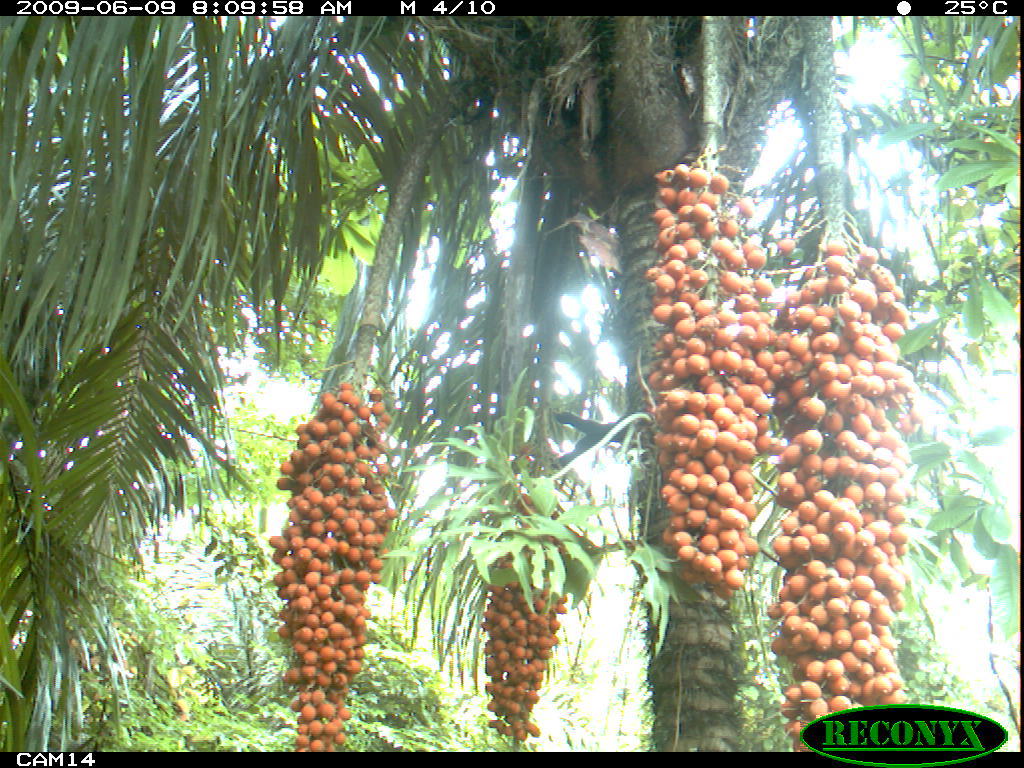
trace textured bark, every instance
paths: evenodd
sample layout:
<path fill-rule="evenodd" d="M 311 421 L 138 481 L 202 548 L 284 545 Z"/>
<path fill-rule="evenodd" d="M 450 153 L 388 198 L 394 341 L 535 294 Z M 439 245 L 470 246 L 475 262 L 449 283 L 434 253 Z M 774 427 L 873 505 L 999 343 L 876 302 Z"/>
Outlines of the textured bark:
<path fill-rule="evenodd" d="M 775 106 L 785 99 L 794 97 L 799 90 L 803 49 L 800 17 L 783 16 L 779 17 L 760 17 L 756 19 L 756 33 L 753 37 L 747 36 L 748 17 L 729 17 L 730 29 L 727 50 L 719 55 L 730 60 L 726 78 L 731 96 L 727 102 L 721 162 L 745 173 L 755 166 L 763 139 L 765 126 Z"/>
<path fill-rule="evenodd" d="M 812 143 L 816 157 L 817 176 L 815 180 L 826 225 L 821 242 L 842 236 L 846 210 L 844 195 L 845 186 L 843 153 L 841 133 L 843 124 L 835 96 L 834 44 L 832 38 L 832 18 L 827 16 L 806 17 L 802 20 L 807 48 L 805 63 L 809 111 L 808 118 L 813 138 Z"/>
<path fill-rule="evenodd" d="M 537 267 L 537 256 L 540 245 L 537 225 L 544 182 L 527 166 L 521 181 L 522 187 L 516 214 L 515 238 L 510 251 L 509 266 L 504 275 L 502 314 L 503 353 L 501 383 L 501 392 L 509 393 L 518 376 L 533 362 L 535 343 L 534 338 L 524 338 L 522 332 L 524 325 L 532 321 L 533 307 L 534 280 Z"/>
<path fill-rule="evenodd" d="M 428 157 L 445 125 L 445 119 L 438 119 L 423 136 L 421 140 L 410 152 L 395 188 L 389 197 L 388 207 L 378 242 L 366 292 L 362 316 L 355 336 L 353 361 L 354 365 L 353 383 L 358 387 L 364 385 L 370 367 L 374 345 L 377 335 L 383 327 L 382 315 L 387 303 L 387 289 L 402 237 L 402 232 L 415 192 L 421 181 Z"/>
<path fill-rule="evenodd" d="M 653 746 L 657 751 L 740 751 L 734 670 L 741 668 L 735 643 L 728 603 L 705 590 L 697 590 L 705 599 L 699 602 L 672 604 L 668 632 L 659 653 L 652 660 L 647 671 L 654 713 Z M 622 243 L 623 269 L 619 322 L 620 348 L 630 350 L 628 395 L 631 411 L 648 411 L 649 401 L 641 377 L 646 375 L 658 330 L 650 315 L 650 286 L 643 275 L 656 259 L 651 245 L 655 236 L 651 220 L 653 185 L 649 191 L 631 196 L 617 211 L 615 223 Z M 661 477 L 649 431 L 645 435 L 645 451 L 642 469 L 631 488 L 631 502 L 648 541 L 658 542 L 668 514 L 660 495 Z"/>
<path fill-rule="evenodd" d="M 709 171 L 714 171 L 717 163 L 717 154 L 721 146 L 724 128 L 725 94 L 724 68 L 727 58 L 719 54 L 726 49 L 728 30 L 726 17 L 707 16 L 703 18 L 702 31 L 702 130 L 704 147 L 708 154 L 708 162 L 706 166 Z"/>
<path fill-rule="evenodd" d="M 647 668 L 654 713 L 653 738 L 658 750 L 676 752 L 701 751 L 742 751 L 736 689 L 735 670 L 739 668 L 732 618 L 728 603 L 703 589 L 699 589 L 708 598 L 703 602 L 673 604 L 670 615 L 670 628 L 661 651 Z"/>
<path fill-rule="evenodd" d="M 612 174 L 618 189 L 631 189 L 643 185 L 647 190 L 652 175 L 662 169 L 674 165 L 696 144 L 688 100 L 681 89 L 670 52 L 674 49 L 668 18 L 664 17 L 625 17 L 615 17 L 615 42 L 616 58 L 612 68 L 611 128 Z"/>
<path fill-rule="evenodd" d="M 619 235 L 622 270 L 618 322 L 619 345 L 629 369 L 628 398 L 632 410 L 648 410 L 649 406 L 643 385 L 640 380 L 649 366 L 658 329 L 650 315 L 651 305 L 651 288 L 645 277 L 646 270 L 654 264 L 656 255 L 652 247 L 655 234 L 650 215 L 653 210 L 653 179 L 650 187 L 625 199 L 615 211 L 614 225 Z M 651 459 L 653 466 L 657 469 L 652 452 Z M 633 350 L 632 355 L 624 350 Z"/>

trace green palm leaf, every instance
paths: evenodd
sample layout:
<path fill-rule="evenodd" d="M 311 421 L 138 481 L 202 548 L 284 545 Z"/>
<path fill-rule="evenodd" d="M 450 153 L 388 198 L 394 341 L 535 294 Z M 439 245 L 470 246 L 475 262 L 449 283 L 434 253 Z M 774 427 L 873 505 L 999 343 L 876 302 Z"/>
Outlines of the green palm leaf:
<path fill-rule="evenodd" d="M 205 19 L 15 19 L 0 21 L 0 168 L 6 188 L 0 210 L 0 433 L 6 458 L 0 488 L 0 551 L 4 552 L 0 615 L 11 641 L 0 648 L 0 719 L 4 749 L 66 748 L 80 720 L 77 657 L 67 652 L 74 638 L 101 644 L 116 662 L 117 644 L 104 639 L 107 626 L 98 581 L 109 558 L 130 555 L 145 530 L 185 504 L 183 475 L 201 457 L 223 467 L 226 460 L 218 395 L 220 379 L 211 326 L 232 326 L 237 295 L 247 296 L 260 316 L 280 314 L 290 291 L 307 292 L 331 244 L 321 236 L 328 212 L 324 180 L 330 173 L 325 147 L 337 145 L 339 135 L 316 90 L 332 52 L 345 38 L 331 22 Z"/>

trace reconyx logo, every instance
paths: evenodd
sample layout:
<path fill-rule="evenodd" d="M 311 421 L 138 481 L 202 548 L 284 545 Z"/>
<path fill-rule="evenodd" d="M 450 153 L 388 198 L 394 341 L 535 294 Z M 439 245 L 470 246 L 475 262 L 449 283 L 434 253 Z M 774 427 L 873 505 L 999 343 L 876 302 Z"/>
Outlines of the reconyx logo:
<path fill-rule="evenodd" d="M 1008 733 L 1003 727 L 989 718 L 969 712 L 946 707 L 917 705 L 891 705 L 862 707 L 835 712 L 809 723 L 801 733 L 802 740 L 813 751 L 836 760 L 868 766 L 941 766 L 973 760 L 997 749 L 1007 741 Z"/>

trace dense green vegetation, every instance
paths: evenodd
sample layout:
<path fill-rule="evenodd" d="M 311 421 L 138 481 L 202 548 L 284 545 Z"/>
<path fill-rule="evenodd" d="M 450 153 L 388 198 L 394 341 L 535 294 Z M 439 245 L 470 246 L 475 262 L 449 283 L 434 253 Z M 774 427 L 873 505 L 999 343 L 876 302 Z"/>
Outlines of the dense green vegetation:
<path fill-rule="evenodd" d="M 556 460 L 577 436 L 552 417 L 562 410 L 607 422 L 640 411 L 649 297 L 642 277 L 653 236 L 651 174 L 716 144 L 714 158 L 740 188 L 762 160 L 754 225 L 768 237 L 795 239 L 793 257 L 767 266 L 781 272 L 815 260 L 829 204 L 814 178 L 828 134 L 799 84 L 811 77 L 807 22 L 795 17 L 569 17 L 288 19 L 7 18 L 0 27 L 0 282 L 0 745 L 7 750 L 274 751 L 294 748 L 295 714 L 281 675 L 288 663 L 267 540 L 288 514 L 276 478 L 319 394 L 364 373 L 384 389 L 393 412 L 390 495 L 398 512 L 385 583 L 373 587 L 366 657 L 349 695 L 346 751 L 521 750 L 489 728 L 479 630 L 490 566 L 531 544 L 542 558 L 515 561 L 515 579 L 553 582 L 573 599 L 535 712 L 543 733 L 524 748 L 590 750 L 789 749 L 778 708 L 784 675 L 769 647 L 776 626 L 764 613 L 778 591 L 781 570 L 767 556 L 754 559 L 747 587 L 727 604 L 680 584 L 651 532 L 660 502 L 639 414 L 619 447 L 598 450 L 596 469 L 561 470 Z M 832 144 L 851 174 L 832 188 L 857 239 L 886 249 L 913 319 L 899 347 L 919 386 L 924 427 L 913 435 L 911 590 L 897 628 L 899 661 L 913 701 L 964 707 L 1002 721 L 1019 750 L 1019 500 L 1007 496 L 1019 426 L 991 412 L 1020 378 L 1019 22 L 1016 17 L 837 19 L 834 48 L 841 63 L 864 41 L 890 44 L 903 69 L 869 100 L 855 98 L 856 58 L 829 85 L 843 117 Z M 698 117 L 719 71 L 731 95 L 713 127 Z M 767 550 L 781 511 L 766 495 L 755 533 Z M 523 493 L 560 519 L 523 522 L 515 507 Z M 765 150 L 788 129 L 795 137 L 783 158 Z M 727 44 L 703 47 L 718 24 Z"/>

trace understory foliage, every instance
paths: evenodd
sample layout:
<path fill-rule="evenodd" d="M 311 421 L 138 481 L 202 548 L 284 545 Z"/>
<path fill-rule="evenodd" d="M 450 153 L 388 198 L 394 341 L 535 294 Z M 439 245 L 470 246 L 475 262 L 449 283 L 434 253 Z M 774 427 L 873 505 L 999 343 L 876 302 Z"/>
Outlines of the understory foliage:
<path fill-rule="evenodd" d="M 908 566 L 915 582 L 950 588 L 978 586 L 991 592 L 994 603 L 994 639 L 1004 642 L 1019 633 L 1019 544 L 1014 540 L 1013 510 L 991 467 L 1013 429 L 988 417 L 989 395 L 978 393 L 1001 377 L 1019 377 L 1019 360 L 1012 352 L 1019 345 L 1020 225 L 1019 43 L 1016 19 L 998 17 L 947 19 L 907 17 L 890 26 L 874 19 L 852 20 L 837 39 L 837 49 L 846 53 L 861 39 L 896 39 L 905 68 L 898 89 L 861 104 L 843 95 L 847 156 L 856 182 L 848 192 L 850 211 L 864 235 L 896 242 L 889 265 L 904 293 L 911 327 L 898 344 L 920 390 L 918 408 L 927 421 L 908 441 L 914 470 L 909 477 L 917 496 L 907 508 L 923 530 L 912 539 Z M 801 228 L 787 213 L 808 206 L 805 176 L 816 162 L 806 140 L 798 142 L 778 173 L 756 193 L 774 202 L 762 225 L 776 236 L 793 236 L 797 255 L 811 253 L 815 231 Z M 911 605 L 917 599 L 912 589 L 906 597 Z"/>
<path fill-rule="evenodd" d="M 162 535 L 158 554 L 148 551 L 145 572 L 134 566 L 120 567 L 103 592 L 115 607 L 113 629 L 123 648 L 124 665 L 116 682 L 86 649 L 78 651 L 84 668 L 85 730 L 76 747 L 82 750 L 179 752 L 184 751 L 260 752 L 292 750 L 294 743 L 294 714 L 289 707 L 291 695 L 281 681 L 281 670 L 288 662 L 274 630 L 279 602 L 269 577 L 273 570 L 266 547 L 248 523 L 219 523 L 177 542 Z M 500 750 L 504 748 L 488 731 L 481 699 L 447 684 L 422 652 L 415 649 L 394 623 L 372 620 L 368 623 L 365 665 L 353 690 L 352 719 L 346 724 L 351 748 L 361 751 L 426 751 Z"/>
<path fill-rule="evenodd" d="M 796 248 L 768 258 L 768 272 L 806 267 L 818 256 L 822 159 L 812 139 L 820 124 L 805 84 L 815 73 L 801 17 L 441 17 L 80 19 L 9 17 L 0 26 L 0 427 L 0 749 L 69 749 L 81 743 L 127 749 L 271 749 L 292 717 L 271 672 L 282 662 L 270 645 L 261 534 L 273 495 L 266 474 L 279 443 L 248 454 L 223 418 L 224 358 L 256 338 L 260 362 L 334 386 L 352 366 L 380 242 L 390 267 L 373 365 L 394 412 L 394 469 L 433 464 L 445 487 L 423 505 L 419 473 L 403 471 L 387 488 L 401 517 L 391 584 L 428 628 L 443 661 L 469 670 L 483 646 L 480 619 L 494 561 L 508 555 L 523 589 L 560 584 L 585 614 L 613 559 L 632 575 L 615 588 L 642 595 L 652 610 L 621 612 L 650 639 L 628 670 L 633 689 L 587 688 L 576 665 L 550 665 L 536 710 L 564 724 L 565 745 L 591 748 L 601 739 L 572 732 L 575 724 L 609 728 L 610 710 L 573 719 L 572 691 L 599 690 L 618 703 L 645 698 L 640 665 L 649 666 L 655 726 L 628 743 L 660 749 L 780 748 L 778 668 L 766 651 L 774 626 L 760 615 L 778 593 L 782 571 L 764 557 L 752 558 L 733 602 L 671 602 L 690 595 L 667 575 L 677 566 L 648 527 L 660 485 L 639 414 L 621 452 L 632 471 L 631 509 L 590 492 L 599 479 L 553 470 L 571 435 L 551 415 L 563 410 L 605 422 L 643 409 L 638 374 L 646 369 L 652 172 L 693 159 L 703 146 L 697 113 L 712 95 L 701 64 L 715 65 L 730 92 L 715 127 L 720 165 L 737 189 L 762 150 L 765 123 L 787 122 L 804 135 L 753 196 L 764 202 L 750 224 Z M 928 589 L 989 596 L 988 640 L 1019 644 L 1019 529 L 999 478 L 1012 428 L 977 428 L 992 400 L 977 383 L 1019 375 L 1019 18 L 860 18 L 837 20 L 836 52 L 874 35 L 899 42 L 904 70 L 896 93 L 856 102 L 844 76 L 827 84 L 842 104 L 834 129 L 844 181 L 832 190 L 868 246 L 888 248 L 910 321 L 899 346 L 922 392 L 924 427 L 911 438 L 907 615 L 918 618 Z M 443 689 L 404 640 L 371 622 L 347 728 L 352 749 L 499 749 L 504 744 L 483 727 L 485 703 Z M 154 530 L 185 508 L 198 508 L 207 555 L 160 552 L 205 591 L 167 603 L 168 584 L 126 567 Z M 917 624 L 897 653 L 915 700 L 954 701 L 962 689 L 937 672 L 922 680 L 909 669 L 935 670 L 935 645 Z M 529 451 L 493 438 L 521 405 L 533 414 Z M 214 521 L 215 497 L 255 506 L 256 528 Z M 1017 715 L 1017 696 L 1005 686 L 977 707 Z M 764 553 L 782 516 L 749 526 Z M 248 490 L 215 482 L 230 473 L 258 477 Z M 726 42 L 710 54 L 700 48 L 717 27 Z M 723 642 L 713 649 L 693 627 L 708 630 Z M 385 211 L 398 223 L 384 238 Z M 521 371 L 527 391 L 511 394 Z M 489 488 L 500 503 L 479 503 Z"/>
<path fill-rule="evenodd" d="M 124 566 L 109 588 L 114 628 L 123 646 L 122 684 L 118 687 L 96 668 L 87 677 L 85 747 L 98 750 L 157 751 L 263 751 L 284 749 L 289 739 L 288 699 L 279 678 L 283 657 L 267 635 L 275 613 L 274 596 L 267 581 L 269 557 L 246 524 L 207 525 L 211 538 L 194 534 L 179 542 L 162 539 L 146 559 L 147 570 Z"/>
<path fill-rule="evenodd" d="M 339 147 L 315 122 L 316 99 L 311 88 L 281 87 L 320 55 L 323 39 L 294 27 L 272 30 L 269 20 L 242 22 L 208 18 L 90 20 L 20 16 L 0 20 L 0 165 L 8 186 L 0 206 L 0 487 L 0 743 L 6 749 L 67 749 L 82 725 L 82 672 L 67 649 L 95 645 L 108 669 L 119 664 L 107 604 L 99 600 L 106 562 L 129 557 L 149 531 L 186 506 L 182 475 L 199 461 L 222 468 L 229 465 L 214 326 L 226 338 L 236 324 L 235 297 L 244 294 L 255 317 L 275 321 L 289 289 L 307 293 L 329 247 L 318 234 L 326 212 L 317 144 Z"/>
<path fill-rule="evenodd" d="M 414 650 L 400 624 L 389 621 L 371 622 L 364 667 L 352 685 L 350 708 L 354 716 L 347 724 L 347 750 L 365 752 L 427 751 L 434 752 L 465 751 L 506 751 L 511 747 L 487 727 L 488 717 L 480 695 L 469 694 L 445 682 L 430 654 Z"/>

